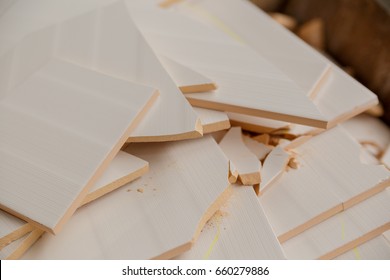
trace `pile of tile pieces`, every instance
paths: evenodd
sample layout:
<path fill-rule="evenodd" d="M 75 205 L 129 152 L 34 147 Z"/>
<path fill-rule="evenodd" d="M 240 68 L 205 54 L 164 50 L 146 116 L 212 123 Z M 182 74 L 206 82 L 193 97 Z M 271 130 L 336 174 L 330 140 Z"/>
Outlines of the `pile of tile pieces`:
<path fill-rule="evenodd" d="M 0 21 L 0 205 L 0 258 L 5 259 L 208 259 L 390 259 L 390 148 L 390 131 L 379 120 L 363 113 L 378 103 L 376 96 L 331 62 L 246 0 L 185 0 L 181 1 L 145 0 L 116 1 L 112 0 L 38 0 L 13 2 L 1 12 Z"/>

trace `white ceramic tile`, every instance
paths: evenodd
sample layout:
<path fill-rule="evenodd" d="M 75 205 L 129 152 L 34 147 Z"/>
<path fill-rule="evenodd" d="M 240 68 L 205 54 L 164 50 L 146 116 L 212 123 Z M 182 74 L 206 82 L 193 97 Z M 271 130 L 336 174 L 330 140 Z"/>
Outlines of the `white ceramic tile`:
<path fill-rule="evenodd" d="M 13 5 L 18 1 L 16 0 L 4 0 L 0 2 L 0 16 L 1 16 L 7 12 L 7 10 L 9 10 L 12 6 Z"/>
<path fill-rule="evenodd" d="M 390 246 L 390 230 L 385 231 L 382 235 L 383 235 L 383 236 L 389 244 Z"/>
<path fill-rule="evenodd" d="M 381 161 L 386 167 L 390 169 L 390 146 L 388 147 L 387 147 L 381 159 Z"/>
<path fill-rule="evenodd" d="M 359 142 L 374 142 L 382 149 L 386 149 L 390 142 L 390 131 L 387 125 L 379 119 L 366 114 L 361 114 L 347 121 L 342 123 L 341 126 L 349 133 Z"/>
<path fill-rule="evenodd" d="M 214 35 L 210 37 L 210 29 L 200 23 L 196 24 L 188 18 L 172 13 L 148 9 L 147 11 L 153 15 L 153 20 L 147 20 L 144 15 L 133 11 L 135 21 L 153 48 L 158 52 L 208 77 L 217 83 L 218 87 L 215 93 L 193 94 L 185 95 L 193 105 L 213 109 L 232 111 L 276 118 L 286 119 L 286 115 L 292 115 L 291 119 L 320 126 L 323 119 L 311 101 L 303 94 L 301 89 L 282 72 L 249 48 L 230 40 L 219 31 L 211 32 Z M 188 34 L 197 34 L 192 37 Z"/>
<path fill-rule="evenodd" d="M 338 183 L 329 184 L 328 188 L 343 201 L 344 208 L 348 208 L 359 200 L 359 197 L 367 197 L 371 191 L 376 192 L 383 188 L 386 184 L 389 185 L 390 173 L 387 169 L 382 166 L 363 164 L 360 159 L 361 147 L 358 142 L 349 135 L 345 130 L 340 127 L 336 127 L 319 135 L 313 137 L 301 146 L 292 150 L 297 153 L 298 163 L 300 156 L 306 157 L 310 157 L 314 160 L 306 163 L 315 166 L 319 160 L 323 162 L 322 164 L 318 163 L 318 167 L 322 167 L 322 173 L 334 174 L 331 180 Z M 343 170 L 343 172 L 338 171 Z"/>
<path fill-rule="evenodd" d="M 283 242 L 331 216 L 383 190 L 389 183 L 390 173 L 383 166 L 362 164 L 360 160 L 360 145 L 341 128 L 337 127 L 313 137 L 302 145 L 293 150 L 295 158 L 299 164 L 299 169 L 291 169 L 283 174 L 260 198 L 265 211 L 280 241 Z"/>
<path fill-rule="evenodd" d="M 110 163 L 108 167 L 103 174 L 91 188 L 82 205 L 89 203 L 98 198 L 134 180 L 145 174 L 147 171 L 149 166 L 147 162 L 128 153 L 120 151 Z M 1 228 L 0 249 L 1 249 L 8 244 L 6 251 L 2 257 L 10 255 L 13 251 L 22 252 L 28 249 L 27 245 L 32 245 L 32 243 L 21 242 L 28 237 L 26 233 L 33 231 L 35 228 L 31 224 L 21 220 L 18 218 L 0 210 L 0 222 Z"/>
<path fill-rule="evenodd" d="M 32 230 L 33 230 L 33 226 L 18 218 L 9 214 L 1 209 L 0 212 L 0 250 L 7 245 L 13 241 L 19 238 Z"/>
<path fill-rule="evenodd" d="M 200 119 L 201 123 L 203 127 L 203 133 L 210 133 L 227 129 L 231 128 L 230 127 L 230 123 L 226 113 L 202 108 L 194 107 L 194 110 Z"/>
<path fill-rule="evenodd" d="M 186 39 L 166 35 L 161 32 L 148 32 L 143 30 L 146 37 L 155 50 L 201 73 L 216 82 L 218 86 L 217 90 L 211 92 L 186 94 L 186 98 L 195 106 L 224 111 L 243 113 L 251 115 L 301 123 L 325 127 L 327 122 L 310 99 L 302 94 L 300 89 L 284 74 L 253 51 L 242 45 L 230 44 L 197 40 L 190 38 Z"/>
<path fill-rule="evenodd" d="M 204 225 L 227 198 L 229 191 L 227 179 L 228 169 L 228 161 L 213 139 L 209 136 L 201 139 L 166 143 L 130 144 L 127 151 L 148 161 L 150 165 L 150 170 L 148 174 L 140 179 L 85 206 L 78 210 L 61 233 L 56 236 L 45 234 L 26 254 L 23 258 L 30 259 L 132 259 L 171 258 L 189 249 L 199 234 Z"/>
<path fill-rule="evenodd" d="M 157 96 L 157 90 L 117 79 L 59 60 L 51 60 L 46 65 L 30 76 L 21 84 L 10 91 L 0 101 L 0 138 L 1 168 L 0 201 L 1 207 L 47 231 L 58 232 L 61 227 L 81 203 L 89 189 L 119 150 L 144 113 L 152 104 Z"/>
<path fill-rule="evenodd" d="M 185 15 L 181 15 L 174 11 L 160 8 L 157 3 L 153 3 L 154 0 L 126 0 L 126 3 L 135 22 L 138 26 L 144 30 L 164 31 L 164 34 L 185 39 L 193 39 L 200 40 L 233 44 L 238 44 L 234 41 L 231 38 L 222 32 L 217 31 L 209 27 L 208 25 L 192 19 Z"/>
<path fill-rule="evenodd" d="M 149 166 L 148 162 L 127 153 L 119 151 L 107 168 L 99 178 L 96 183 L 92 186 L 82 204 L 86 204 L 116 189 L 134 180 L 148 172 Z"/>
<path fill-rule="evenodd" d="M 5 259 L 9 259 L 13 260 L 18 259 L 38 240 L 43 233 L 43 231 L 39 229 L 36 229 L 26 234 L 21 238 L 13 242 L 4 248 L 0 250 L 0 258 L 1 260 Z"/>
<path fill-rule="evenodd" d="M 227 114 L 233 126 L 240 126 L 244 129 L 252 132 L 259 133 L 269 133 L 276 130 L 290 127 L 290 123 L 275 120 L 264 118 L 251 116 L 243 114 L 235 113 L 228 112 Z"/>
<path fill-rule="evenodd" d="M 272 150 L 273 148 L 273 146 L 266 145 L 257 141 L 254 140 L 248 136 L 244 135 L 242 137 L 243 141 L 247 147 L 258 159 L 262 161 Z"/>
<path fill-rule="evenodd" d="M 0 61 L 0 73 L 5 70 L 5 74 L 12 67 L 12 77 L 0 77 L 0 85 L 10 80 L 11 86 L 19 81 L 39 67 L 51 56 L 59 57 L 112 76 L 157 88 L 160 92 L 160 96 L 144 118 L 130 136 L 132 142 L 139 141 L 163 141 L 198 137 L 202 135 L 202 126 L 194 111 L 170 77 L 133 23 L 126 4 L 122 1 L 118 1 L 113 4 L 92 10 L 86 13 L 27 35 L 19 44 L 17 48 L 13 50 L 15 58 L 11 61 Z M 42 13 L 43 22 L 51 22 L 50 17 Z M 9 52 L 4 59 L 12 56 Z M 50 5 L 43 1 L 41 5 Z M 39 19 L 34 18 L 33 24 Z M 183 118 L 178 118 L 179 114 Z"/>
<path fill-rule="evenodd" d="M 263 194 L 272 184 L 276 180 L 286 171 L 288 162 L 292 156 L 281 147 L 277 146 L 269 153 L 264 162 L 261 170 L 261 174 L 262 180 L 260 184 L 260 190 Z"/>
<path fill-rule="evenodd" d="M 219 143 L 219 145 L 230 161 L 233 167 L 233 173 L 235 169 L 238 173 L 238 180 L 244 185 L 252 185 L 260 183 L 260 175 L 261 163 L 257 156 L 251 152 L 243 142 L 241 128 L 239 127 L 232 127 L 227 133 L 224 137 Z"/>
<path fill-rule="evenodd" d="M 292 33 L 280 26 L 262 11 L 246 0 L 190 0 L 174 6 L 177 11 L 225 33 L 237 41 L 250 46 L 282 71 L 301 87 L 313 100 L 319 110 L 329 123 L 327 127 L 331 127 L 338 123 L 362 112 L 379 102 L 376 96 L 323 56 L 302 41 Z"/>
<path fill-rule="evenodd" d="M 283 244 L 283 249 L 288 259 L 332 259 L 383 233 L 383 231 L 390 229 L 390 190 L 385 190 L 354 206 L 330 218 L 289 240 Z"/>
<path fill-rule="evenodd" d="M 182 93 L 189 93 L 204 92 L 211 91 L 216 89 L 216 85 L 212 80 L 197 72 L 175 61 L 164 56 L 160 56 L 159 58 L 164 67 Z"/>
<path fill-rule="evenodd" d="M 81 2 L 78 0 L 69 0 L 65 2 L 61 0 L 34 0 L 34 2 L 28 1 L 15 1 L 15 4 L 9 7 L 0 17 L 0 36 L 2 39 L 2 43 L 0 46 L 0 55 L 2 55 L 11 48 L 25 36 L 48 26 L 52 24 L 61 22 L 68 19 L 82 14 L 104 5 L 118 1 L 116 0 L 85 0 Z"/>
<path fill-rule="evenodd" d="M 365 111 L 378 103 L 378 97 L 361 84 L 338 67 L 334 65 L 330 74 L 327 80 L 320 89 L 317 96 L 314 100 L 314 102 L 317 106 L 320 112 L 329 119 L 331 127 Z"/>
<path fill-rule="evenodd" d="M 294 136 L 312 135 L 316 135 L 326 130 L 323 129 L 313 128 L 313 127 L 301 125 L 293 124 L 291 124 L 289 128 L 289 134 L 296 135 Z"/>
<path fill-rule="evenodd" d="M 29 234 L 31 232 L 27 232 L 29 233 L 26 233 L 21 237 L 15 241 L 9 244 L 0 250 L 0 259 L 2 260 L 6 259 L 21 246 Z"/>
<path fill-rule="evenodd" d="M 217 260 L 226 259 L 230 259 L 234 260 L 239 259 L 286 259 L 278 241 L 272 230 L 261 206 L 259 203 L 252 186 L 244 186 L 234 185 L 232 195 L 224 206 L 207 222 L 194 246 L 187 252 L 178 256 L 177 259 L 189 260 L 198 259 L 212 259 Z"/>
<path fill-rule="evenodd" d="M 388 244 L 383 236 L 379 236 L 375 238 L 335 258 L 335 260 L 390 260 L 390 245 Z"/>
<path fill-rule="evenodd" d="M 280 69 L 287 74 L 304 90 L 306 95 L 315 95 L 316 88 L 320 82 L 325 76 L 330 67 L 329 63 L 323 57 L 318 55 L 314 50 L 290 32 L 281 26 L 265 13 L 248 1 L 238 0 L 192 0 L 177 4 L 174 8 L 179 12 L 197 19 L 203 23 L 207 23 L 211 27 L 219 30 L 227 34 L 234 39 L 251 47 L 260 54 L 273 63 Z"/>
<path fill-rule="evenodd" d="M 183 1 L 181 0 L 163 0 L 158 2 L 158 6 L 162 8 L 167 8 L 177 3 Z"/>

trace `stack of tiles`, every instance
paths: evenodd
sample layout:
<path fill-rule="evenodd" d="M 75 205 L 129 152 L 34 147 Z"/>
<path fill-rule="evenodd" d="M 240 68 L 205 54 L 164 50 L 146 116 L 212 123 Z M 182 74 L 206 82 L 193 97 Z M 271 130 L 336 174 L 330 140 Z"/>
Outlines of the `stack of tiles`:
<path fill-rule="evenodd" d="M 36 0 L 16 1 L 0 14 L 0 202 L 0 259 L 314 259 L 389 258 L 390 203 L 389 186 L 390 131 L 377 119 L 360 114 L 378 103 L 377 97 L 326 58 L 300 40 L 246 0 L 192 0 L 184 1 L 142 0 Z M 362 125 L 371 128 L 369 133 L 363 133 Z"/>

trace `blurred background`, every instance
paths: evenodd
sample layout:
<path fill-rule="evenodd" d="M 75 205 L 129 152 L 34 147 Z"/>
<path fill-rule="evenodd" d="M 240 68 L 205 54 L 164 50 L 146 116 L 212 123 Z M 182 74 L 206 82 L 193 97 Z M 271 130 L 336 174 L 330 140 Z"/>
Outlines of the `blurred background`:
<path fill-rule="evenodd" d="M 383 119 L 390 126 L 390 0 L 269 0 L 250 0 L 255 4 L 270 14 L 273 18 L 342 67 L 347 72 L 358 80 L 371 90 L 378 95 L 381 105 L 372 112 Z"/>

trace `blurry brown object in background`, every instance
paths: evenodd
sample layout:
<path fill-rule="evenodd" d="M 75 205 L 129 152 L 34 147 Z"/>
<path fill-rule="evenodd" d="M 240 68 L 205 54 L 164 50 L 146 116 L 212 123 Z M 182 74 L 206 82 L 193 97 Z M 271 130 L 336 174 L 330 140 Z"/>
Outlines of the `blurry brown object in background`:
<path fill-rule="evenodd" d="M 263 10 L 267 12 L 272 12 L 279 11 L 282 6 L 285 2 L 285 0 L 249 0 L 253 3 L 259 7 Z"/>
<path fill-rule="evenodd" d="M 292 31 L 296 30 L 297 22 L 293 17 L 280 13 L 270 13 L 270 15 L 273 19 L 286 28 Z"/>
<path fill-rule="evenodd" d="M 301 25 L 297 31 L 297 35 L 307 43 L 315 48 L 321 52 L 325 50 L 325 29 L 323 20 L 320 18 L 315 18 L 308 21 Z"/>
<path fill-rule="evenodd" d="M 371 108 L 364 113 L 366 113 L 372 116 L 377 117 L 382 117 L 384 113 L 384 111 L 383 107 L 380 103 L 375 106 Z"/>
<path fill-rule="evenodd" d="M 383 105 L 384 109 L 384 114 L 383 119 L 390 125 L 390 18 L 389 7 L 385 5 L 383 1 L 375 0 L 292 0 L 285 2 L 285 8 L 281 11 L 296 18 L 298 22 L 303 23 L 314 18 L 320 18 L 324 21 L 326 42 L 326 50 L 343 65 L 347 65 L 353 68 L 355 73 L 355 77 L 375 93 L 377 94 Z"/>

